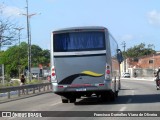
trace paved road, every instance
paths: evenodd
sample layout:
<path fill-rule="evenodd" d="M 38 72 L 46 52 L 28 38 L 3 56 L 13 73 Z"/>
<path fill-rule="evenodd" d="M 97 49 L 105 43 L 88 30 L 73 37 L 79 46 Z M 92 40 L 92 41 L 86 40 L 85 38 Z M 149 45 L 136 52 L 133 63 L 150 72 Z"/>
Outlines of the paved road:
<path fill-rule="evenodd" d="M 66 103 L 68 104 L 61 103 L 61 98 L 58 96 L 52 93 L 48 93 L 28 98 L 18 100 L 6 103 L 0 104 L 0 111 L 52 111 L 116 111 L 117 113 L 121 111 L 160 111 L 160 89 L 158 92 L 156 89 L 154 81 L 142 81 L 127 79 L 123 80 L 122 81 L 122 88 L 120 92 L 119 93 L 119 97 L 113 102 L 100 102 L 98 98 L 92 97 L 94 98 L 88 98 L 78 99 L 75 104 L 71 103 Z M 91 117 L 83 118 L 85 117 L 74 118 L 76 117 L 72 117 L 70 118 L 65 118 L 65 120 L 76 120 L 85 119 L 90 120 L 97 119 L 99 120 L 104 119 L 119 120 L 123 119 L 121 120 L 127 119 L 125 120 L 132 119 L 142 119 L 149 120 L 152 118 L 150 117 L 146 117 L 148 118 L 143 117 L 141 118 L 137 117 L 133 117 L 127 118 L 129 117 L 122 118 L 124 117 L 107 117 L 109 118 L 103 117 Z M 51 120 L 64 120 L 64 118 L 63 117 L 59 117 L 57 118 L 46 118 L 44 119 Z M 17 118 L 8 118 L 10 119 L 17 120 Z M 159 120 L 160 118 L 156 117 L 153 118 Z"/>

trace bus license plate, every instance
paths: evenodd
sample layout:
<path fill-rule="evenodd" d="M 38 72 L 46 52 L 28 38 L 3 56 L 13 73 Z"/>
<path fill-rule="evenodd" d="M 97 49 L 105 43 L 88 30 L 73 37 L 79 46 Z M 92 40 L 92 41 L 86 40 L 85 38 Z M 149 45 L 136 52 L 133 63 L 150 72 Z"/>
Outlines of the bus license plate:
<path fill-rule="evenodd" d="M 79 88 L 77 89 L 75 90 L 77 91 L 86 91 L 86 88 Z"/>

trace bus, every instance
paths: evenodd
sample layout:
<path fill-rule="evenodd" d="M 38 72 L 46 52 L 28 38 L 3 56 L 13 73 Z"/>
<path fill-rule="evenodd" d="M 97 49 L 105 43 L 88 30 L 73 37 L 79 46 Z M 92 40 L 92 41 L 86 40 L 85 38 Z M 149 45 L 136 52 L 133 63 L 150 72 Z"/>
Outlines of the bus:
<path fill-rule="evenodd" d="M 115 100 L 116 96 L 118 96 L 118 92 L 120 88 L 120 64 L 123 60 L 121 52 L 116 41 L 109 32 L 107 28 L 99 26 L 88 26 L 86 27 L 75 27 L 62 29 L 53 31 L 51 37 L 51 81 L 53 88 L 53 93 L 60 95 L 63 103 L 68 103 L 68 102 L 72 103 L 76 102 L 77 98 L 85 97 L 89 97 L 96 96 L 103 100 L 111 99 L 109 100 Z"/>

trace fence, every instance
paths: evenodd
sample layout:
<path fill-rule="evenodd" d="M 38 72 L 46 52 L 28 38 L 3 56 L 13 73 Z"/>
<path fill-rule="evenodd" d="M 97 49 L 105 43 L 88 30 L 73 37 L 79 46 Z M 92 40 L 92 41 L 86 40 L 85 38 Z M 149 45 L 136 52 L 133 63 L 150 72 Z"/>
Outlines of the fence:
<path fill-rule="evenodd" d="M 52 89 L 52 87 L 51 83 L 42 83 L 40 84 L 25 85 L 21 86 L 9 87 L 0 88 L 0 94 L 5 94 L 3 93 L 7 94 L 7 98 L 10 99 L 12 94 L 10 94 L 14 91 L 16 92 L 16 96 L 17 94 L 19 98 L 21 96 L 24 94 L 27 95 L 32 94 L 39 93 L 43 91 L 43 92 L 48 91 Z M 2 95 L 1 97 L 3 97 Z M 14 95 L 15 97 L 15 94 Z"/>

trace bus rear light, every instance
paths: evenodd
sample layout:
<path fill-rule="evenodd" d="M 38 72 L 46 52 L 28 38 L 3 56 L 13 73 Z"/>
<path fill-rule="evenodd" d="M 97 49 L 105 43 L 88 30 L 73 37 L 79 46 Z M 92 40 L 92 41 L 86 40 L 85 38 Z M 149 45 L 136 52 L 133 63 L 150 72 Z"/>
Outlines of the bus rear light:
<path fill-rule="evenodd" d="M 110 74 L 110 70 L 106 70 L 106 73 L 109 74 Z"/>
<path fill-rule="evenodd" d="M 99 86 L 104 86 L 104 84 L 102 83 L 100 83 Z"/>
<path fill-rule="evenodd" d="M 55 70 L 54 65 L 51 70 L 52 70 L 51 73 L 52 77 L 55 77 L 56 73 L 55 75 Z"/>
<path fill-rule="evenodd" d="M 53 71 L 52 76 L 55 76 L 55 73 Z"/>
<path fill-rule="evenodd" d="M 64 88 L 64 86 L 60 85 L 59 84 L 58 88 Z"/>
<path fill-rule="evenodd" d="M 110 79 L 111 77 L 111 68 L 109 64 L 106 64 L 105 77 L 105 79 Z"/>

